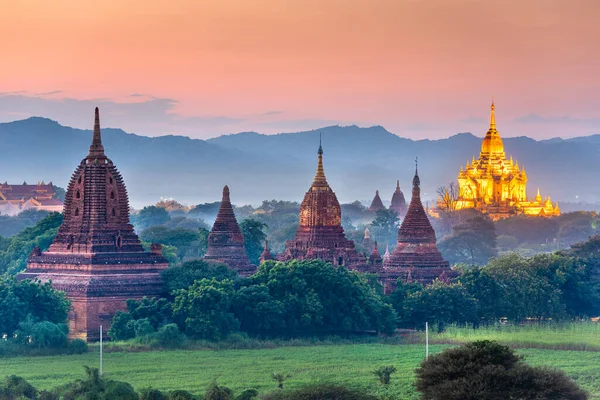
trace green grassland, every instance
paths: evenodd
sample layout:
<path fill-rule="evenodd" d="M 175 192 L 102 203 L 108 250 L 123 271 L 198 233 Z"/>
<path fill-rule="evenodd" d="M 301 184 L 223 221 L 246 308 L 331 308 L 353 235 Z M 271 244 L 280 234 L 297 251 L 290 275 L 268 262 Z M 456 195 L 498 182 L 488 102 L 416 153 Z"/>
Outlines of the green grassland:
<path fill-rule="evenodd" d="M 500 325 L 475 329 L 464 328 L 449 326 L 441 333 L 430 333 L 430 339 L 431 343 L 446 344 L 462 343 L 480 340 L 494 340 L 515 348 L 529 348 L 565 350 L 600 351 L 600 324 L 586 321 L 575 323 L 550 323 L 539 325 L 526 325 L 522 326 L 506 325 Z M 424 335 L 419 334 L 418 341 L 424 340 Z"/>
<path fill-rule="evenodd" d="M 291 375 L 285 386 L 294 387 L 309 383 L 324 382 L 334 382 L 368 389 L 371 393 L 381 395 L 385 392 L 371 371 L 382 365 L 395 365 L 399 371 L 394 375 L 388 391 L 389 398 L 406 399 L 417 399 L 413 388 L 414 370 L 424 357 L 424 346 L 419 344 L 401 345 L 377 344 L 344 344 L 249 350 L 190 350 L 138 352 L 113 352 L 104 354 L 104 369 L 107 377 L 128 382 L 138 389 L 150 386 L 163 390 L 184 389 L 200 395 L 210 381 L 215 379 L 238 392 L 247 388 L 256 388 L 262 393 L 275 390 L 277 384 L 269 377 L 274 371 Z M 0 376 L 14 374 L 24 377 L 40 389 L 49 389 L 83 376 L 83 365 L 98 366 L 98 355 L 94 352 L 81 355 L 38 357 L 20 357 L 0 359 Z M 522 349 L 518 352 L 526 357 L 526 361 L 534 365 L 546 365 L 562 369 L 588 391 L 593 399 L 600 399 L 600 352 L 538 349 Z M 432 353 L 440 351 L 448 345 L 432 345 L 430 349 Z"/>

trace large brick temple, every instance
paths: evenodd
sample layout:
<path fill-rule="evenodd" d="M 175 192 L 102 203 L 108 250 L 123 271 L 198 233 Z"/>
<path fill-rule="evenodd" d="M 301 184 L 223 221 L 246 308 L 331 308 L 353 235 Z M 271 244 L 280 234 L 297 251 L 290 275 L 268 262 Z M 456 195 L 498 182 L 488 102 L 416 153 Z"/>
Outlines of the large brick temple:
<path fill-rule="evenodd" d="M 64 220 L 48 251 L 42 253 L 37 247 L 28 258 L 26 271 L 18 276 L 20 280 L 37 278 L 43 281 L 51 281 L 54 288 L 65 291 L 73 306 L 69 314 L 70 337 L 91 340 L 98 340 L 100 324 L 106 332 L 116 311 L 126 309 L 126 299 L 160 295 L 163 289 L 160 272 L 168 267 L 167 259 L 163 258 L 160 245 L 152 245 L 152 252 L 145 252 L 129 220 L 128 194 L 122 177 L 114 164 L 105 154 L 102 144 L 98 108 L 96 108 L 93 138 L 88 154 L 81 162 L 73 174 L 67 189 L 63 213 Z"/>
<path fill-rule="evenodd" d="M 430 283 L 441 275 L 445 277 L 452 277 L 456 274 L 450 269 L 448 261 L 444 260 L 436 245 L 436 237 L 435 232 L 428 218 L 420 198 L 420 179 L 416 170 L 413 180 L 412 198 L 405 217 L 398 232 L 398 241 L 397 246 L 390 256 L 383 263 L 384 270 L 380 275 L 387 292 L 392 291 L 398 278 L 405 280 L 411 279 L 424 284 Z"/>
<path fill-rule="evenodd" d="M 366 265 L 366 258 L 356 251 L 354 242 L 346 238 L 341 223 L 341 208 L 336 196 L 327 182 L 323 167 L 323 150 L 320 144 L 318 151 L 318 163 L 315 177 L 301 204 L 299 219 L 299 226 L 294 239 L 286 242 L 285 251 L 280 255 L 280 259 L 284 261 L 295 259 L 319 259 L 330 262 L 335 266 L 344 266 L 348 268 L 358 268 Z"/>
<path fill-rule="evenodd" d="M 400 188 L 399 180 L 397 180 L 397 184 L 391 200 L 390 210 L 392 210 L 396 212 L 400 218 L 404 218 L 407 210 L 406 201 L 403 193 Z"/>
<path fill-rule="evenodd" d="M 240 275 L 245 276 L 253 274 L 256 270 L 256 266 L 252 265 L 245 250 L 244 237 L 237 222 L 230 199 L 230 192 L 228 186 L 224 186 L 222 196 L 221 204 L 215 221 L 208 238 L 208 247 L 204 259 L 221 262 L 227 265 L 232 269 L 236 270 Z"/>

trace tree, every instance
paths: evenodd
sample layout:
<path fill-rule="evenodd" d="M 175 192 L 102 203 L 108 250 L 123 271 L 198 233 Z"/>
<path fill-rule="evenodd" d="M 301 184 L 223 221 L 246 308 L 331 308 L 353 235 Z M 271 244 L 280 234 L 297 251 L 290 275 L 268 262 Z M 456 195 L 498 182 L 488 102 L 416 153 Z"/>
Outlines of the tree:
<path fill-rule="evenodd" d="M 444 238 L 438 243 L 438 247 L 446 259 L 452 264 L 467 263 L 472 266 L 479 265 L 485 265 L 493 257 L 497 255 L 496 244 L 496 233 L 493 221 L 488 216 L 479 215 L 453 227 L 451 235 Z"/>
<path fill-rule="evenodd" d="M 229 280 L 219 281 L 213 278 L 212 280 L 204 279 L 197 281 L 187 289 L 179 290 L 175 298 L 173 310 L 174 317 L 181 330 L 190 336 L 211 340 L 219 340 L 239 329 L 239 322 L 230 310 L 234 292 L 233 281 Z"/>
<path fill-rule="evenodd" d="M 171 218 L 167 210 L 163 208 L 155 206 L 149 206 L 142 208 L 138 213 L 131 216 L 132 222 L 138 231 L 142 231 L 147 228 L 159 225 L 163 225 L 168 222 Z"/>
<path fill-rule="evenodd" d="M 38 281 L 33 281 L 27 280 L 17 281 L 14 277 L 0 278 L 0 337 L 4 334 L 11 336 L 18 329 L 20 324 L 29 318 L 31 323 L 47 321 L 56 324 L 65 323 L 70 306 L 70 302 L 66 297 L 64 292 L 54 290 L 48 282 L 43 284 Z"/>
<path fill-rule="evenodd" d="M 267 228 L 267 225 L 254 219 L 245 219 L 240 223 L 240 228 L 244 237 L 244 243 L 246 252 L 252 264 L 258 265 L 260 256 L 263 252 L 266 235 L 263 231 L 263 229 Z"/>
<path fill-rule="evenodd" d="M 399 225 L 399 218 L 395 211 L 387 209 L 377 211 L 375 218 L 372 222 L 371 225 L 374 238 L 379 242 L 382 247 L 385 244 L 395 244 L 397 242 L 397 238 Z"/>
<path fill-rule="evenodd" d="M 145 242 L 152 243 L 158 243 L 169 246 L 175 247 L 177 256 L 180 262 L 186 259 L 194 259 L 202 257 L 206 250 L 207 242 L 203 243 L 204 236 L 201 229 L 191 229 L 180 227 L 171 229 L 165 226 L 153 226 L 142 231 L 140 235 L 140 239 Z"/>
<path fill-rule="evenodd" d="M 344 268 L 334 268 L 330 264 L 320 260 L 300 261 L 295 260 L 288 262 L 264 262 L 256 274 L 249 278 L 242 287 L 261 286 L 265 288 L 237 292 L 244 295 L 236 298 L 234 308 L 242 320 L 247 321 L 252 317 L 242 317 L 242 312 L 251 315 L 267 314 L 272 323 L 270 331 L 279 330 L 289 333 L 307 331 L 366 331 L 393 332 L 396 316 L 391 306 L 385 303 L 378 293 L 378 287 L 364 275 L 354 271 L 349 271 Z M 257 327 L 256 323 L 249 321 L 243 325 Z M 257 299 L 255 307 L 248 299 Z"/>
<path fill-rule="evenodd" d="M 377 369 L 373 371 L 373 374 L 377 376 L 379 380 L 383 385 L 387 385 L 389 384 L 391 379 L 391 375 L 397 371 L 396 367 L 392 365 L 388 366 L 382 366 Z"/>
<path fill-rule="evenodd" d="M 437 325 L 438 330 L 442 331 L 447 324 L 456 323 L 468 323 L 477 324 L 477 304 L 476 299 L 471 296 L 460 283 L 447 284 L 437 280 L 420 290 L 409 293 L 406 297 L 401 309 L 397 311 L 402 317 L 400 324 L 406 327 L 423 327 L 426 321 L 433 325 Z"/>
<path fill-rule="evenodd" d="M 11 375 L 6 377 L 0 386 L 0 399 L 12 400 L 13 399 L 30 399 L 34 400 L 37 399 L 38 392 L 36 388 L 23 378 L 15 375 Z"/>
<path fill-rule="evenodd" d="M 203 279 L 230 280 L 234 281 L 238 279 L 237 272 L 229 268 L 224 264 L 216 262 L 210 262 L 202 260 L 195 260 L 182 263 L 183 264 L 170 267 L 162 272 L 162 276 L 165 282 L 165 287 L 170 294 L 180 289 L 186 289 L 191 286 L 194 282 Z"/>
<path fill-rule="evenodd" d="M 433 355 L 423 362 L 416 371 L 416 388 L 424 398 L 433 400 L 524 399 L 551 399 L 582 400 L 587 399 L 587 394 L 562 372 L 545 368 L 535 368 L 526 364 L 508 347 L 489 341 L 481 341 L 445 350 L 441 353 Z"/>
<path fill-rule="evenodd" d="M 37 247 L 44 251 L 48 249 L 63 220 L 62 214 L 55 212 L 49 214 L 33 226 L 26 228 L 18 234 L 13 237 L 11 242 L 6 251 L 1 253 L 0 266 L 0 273 L 7 272 L 10 274 L 16 274 L 26 268 L 26 262 L 33 249 Z"/>

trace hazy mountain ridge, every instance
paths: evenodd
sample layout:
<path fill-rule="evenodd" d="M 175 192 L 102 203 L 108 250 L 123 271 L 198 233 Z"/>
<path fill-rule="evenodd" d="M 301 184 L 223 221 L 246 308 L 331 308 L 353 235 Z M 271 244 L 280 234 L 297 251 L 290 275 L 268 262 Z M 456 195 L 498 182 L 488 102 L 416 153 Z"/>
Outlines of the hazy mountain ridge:
<path fill-rule="evenodd" d="M 414 158 L 418 157 L 424 198 L 434 199 L 436 186 L 455 180 L 460 167 L 479 154 L 481 139 L 469 133 L 462 133 L 440 140 L 413 140 L 399 137 L 380 126 L 366 128 L 330 126 L 318 130 L 270 135 L 248 132 L 223 136 L 205 141 L 181 136 L 148 137 L 127 133 L 119 129 L 102 129 L 106 152 L 122 172 L 128 187 L 132 204 L 136 206 L 155 202 L 161 197 L 172 197 L 189 204 L 218 200 L 223 185 L 228 184 L 232 191 L 232 198 L 235 203 L 254 203 L 273 198 L 300 201 L 314 174 L 320 133 L 323 141 L 325 170 L 329 181 L 341 201 L 370 200 L 378 188 L 383 199 L 389 201 L 398 178 L 406 195 L 410 198 L 410 184 L 414 171 Z M 66 127 L 48 119 L 36 118 L 0 124 L 0 181 L 16 182 L 46 180 L 65 187 L 77 163 L 86 155 L 91 139 L 91 131 Z M 594 202 L 600 200 L 600 178 L 597 173 L 600 169 L 600 135 L 567 139 L 556 138 L 538 141 L 526 137 L 504 138 L 506 153 L 528 171 L 530 197 L 539 186 L 543 195 L 551 195 L 553 200 L 584 201 Z"/>

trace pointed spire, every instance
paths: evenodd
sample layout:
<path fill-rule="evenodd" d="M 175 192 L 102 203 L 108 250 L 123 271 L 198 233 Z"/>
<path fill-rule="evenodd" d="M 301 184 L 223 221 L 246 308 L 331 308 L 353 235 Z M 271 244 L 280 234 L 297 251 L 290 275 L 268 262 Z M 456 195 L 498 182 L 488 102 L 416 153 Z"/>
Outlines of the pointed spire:
<path fill-rule="evenodd" d="M 100 158 L 105 157 L 104 150 L 102 143 L 101 136 L 100 124 L 99 115 L 99 110 L 97 106 L 95 109 L 95 118 L 94 125 L 93 138 L 92 143 L 90 147 L 88 158 Z"/>
<path fill-rule="evenodd" d="M 367 228 L 365 230 L 364 234 L 364 238 L 366 239 L 370 239 L 371 237 L 370 231 L 367 226 Z"/>
<path fill-rule="evenodd" d="M 398 181 L 397 179 L 397 183 L 396 190 L 399 191 L 400 191 L 399 179 Z"/>
<path fill-rule="evenodd" d="M 387 261 L 390 257 L 391 255 L 389 251 L 389 244 L 386 244 L 386 250 L 383 256 L 384 261 Z"/>
<path fill-rule="evenodd" d="M 540 193 L 540 189 L 538 187 L 537 192 L 535 199 L 536 202 L 541 203 L 542 201 L 542 197 Z"/>
<path fill-rule="evenodd" d="M 265 239 L 265 244 L 264 249 L 259 259 L 259 260 L 261 264 L 265 261 L 270 260 L 274 260 L 274 258 L 269 248 L 268 241 L 269 240 Z"/>
<path fill-rule="evenodd" d="M 319 155 L 322 155 L 323 154 L 322 143 L 322 133 L 319 133 L 320 142 L 318 152 Z"/>
<path fill-rule="evenodd" d="M 420 196 L 420 179 L 418 175 L 418 158 L 419 157 L 415 158 L 415 175 L 413 179 L 413 196 Z"/>
<path fill-rule="evenodd" d="M 327 183 L 324 171 L 323 164 L 323 151 L 322 147 L 321 136 L 320 137 L 320 142 L 318 152 L 318 164 L 316 174 L 313 182 L 313 186 L 327 186 Z"/>
<path fill-rule="evenodd" d="M 496 130 L 495 111 L 494 99 L 492 98 L 491 110 L 490 119 L 490 130 L 494 131 Z"/>

